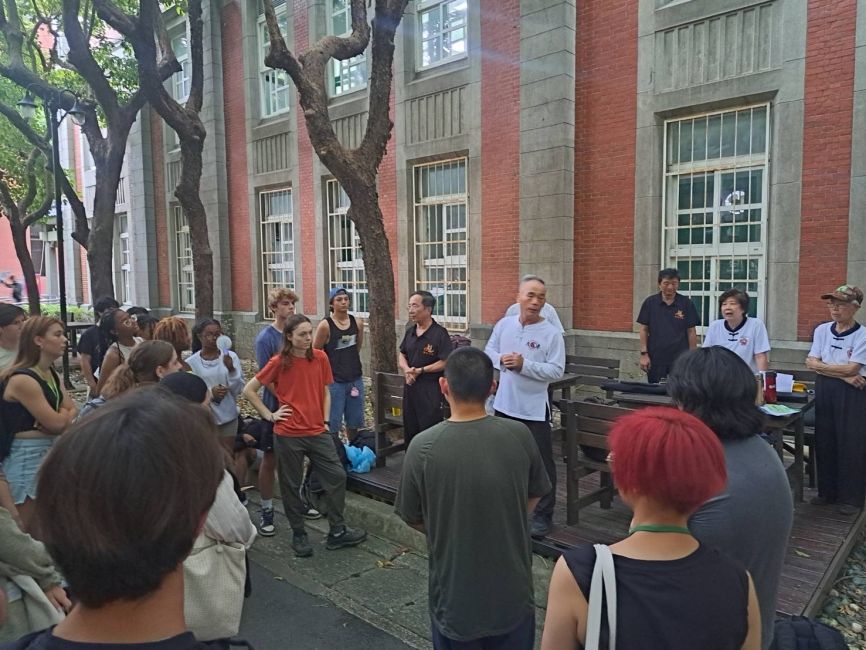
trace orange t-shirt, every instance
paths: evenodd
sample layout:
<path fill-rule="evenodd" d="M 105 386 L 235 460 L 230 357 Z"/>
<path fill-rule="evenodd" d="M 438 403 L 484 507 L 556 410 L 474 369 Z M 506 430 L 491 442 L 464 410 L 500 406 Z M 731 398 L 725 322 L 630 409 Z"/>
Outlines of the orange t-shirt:
<path fill-rule="evenodd" d="M 292 357 L 292 365 L 287 368 L 283 366 L 282 358 L 279 354 L 272 357 L 264 367 L 256 375 L 256 379 L 264 386 L 273 385 L 273 392 L 276 396 L 280 406 L 287 405 L 292 409 L 292 415 L 274 424 L 274 434 L 285 436 L 310 436 L 317 435 L 327 430 L 324 422 L 323 409 L 326 386 L 334 382 L 329 361 L 325 352 L 318 349 L 313 349 L 313 360 L 308 360 L 302 357 Z"/>

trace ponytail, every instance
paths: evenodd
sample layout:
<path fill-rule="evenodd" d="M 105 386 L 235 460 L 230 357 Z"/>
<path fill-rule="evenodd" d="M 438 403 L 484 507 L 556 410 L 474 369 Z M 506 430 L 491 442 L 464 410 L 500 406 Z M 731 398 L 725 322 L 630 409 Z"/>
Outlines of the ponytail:
<path fill-rule="evenodd" d="M 124 362 L 113 371 L 106 383 L 100 395 L 107 400 L 122 394 L 134 387 L 136 383 L 135 375 L 128 362 Z"/>

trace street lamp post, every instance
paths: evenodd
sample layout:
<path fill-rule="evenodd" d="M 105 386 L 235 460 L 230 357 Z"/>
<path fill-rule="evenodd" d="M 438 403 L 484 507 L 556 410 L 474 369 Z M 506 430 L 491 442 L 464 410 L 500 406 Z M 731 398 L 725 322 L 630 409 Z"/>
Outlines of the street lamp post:
<path fill-rule="evenodd" d="M 57 236 L 57 252 L 60 318 L 65 329 L 68 323 L 67 303 L 65 275 L 64 227 L 62 209 L 62 188 L 59 143 L 59 124 L 68 115 L 72 117 L 74 123 L 80 126 L 84 124 L 85 114 L 78 104 L 78 96 L 68 89 L 64 89 L 46 102 L 46 117 L 51 136 L 52 148 L 52 169 L 55 205 L 55 224 Z M 35 115 L 36 105 L 29 91 L 29 85 L 22 100 L 18 104 L 22 117 L 29 120 Z M 68 390 L 73 387 L 69 375 L 69 348 L 67 343 L 63 357 L 63 374 L 65 386 Z M 57 114 L 61 109 L 59 98 L 64 92 L 74 96 L 73 106 L 58 119 Z"/>

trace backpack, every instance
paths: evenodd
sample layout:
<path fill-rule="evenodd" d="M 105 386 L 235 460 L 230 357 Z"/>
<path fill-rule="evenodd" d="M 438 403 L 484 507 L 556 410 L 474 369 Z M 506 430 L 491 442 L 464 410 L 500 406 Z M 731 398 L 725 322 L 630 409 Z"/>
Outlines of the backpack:
<path fill-rule="evenodd" d="M 847 650 L 848 646 L 840 632 L 821 622 L 800 616 L 795 616 L 788 618 L 776 619 L 774 627 L 774 640 L 770 650 Z"/>
<path fill-rule="evenodd" d="M 472 343 L 470 338 L 464 335 L 456 334 L 450 336 L 453 351 L 461 347 L 470 347 Z"/>

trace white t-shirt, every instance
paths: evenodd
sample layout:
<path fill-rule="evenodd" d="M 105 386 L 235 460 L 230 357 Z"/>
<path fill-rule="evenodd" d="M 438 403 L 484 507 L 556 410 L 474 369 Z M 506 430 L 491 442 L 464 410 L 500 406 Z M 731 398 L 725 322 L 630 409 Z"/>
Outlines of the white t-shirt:
<path fill-rule="evenodd" d="M 835 331 L 835 322 L 830 321 L 817 326 L 814 332 L 812 345 L 808 356 L 818 358 L 823 362 L 832 365 L 844 365 L 850 363 L 861 363 L 860 376 L 866 376 L 866 329 L 857 322 L 853 328 L 840 335 Z"/>
<path fill-rule="evenodd" d="M 549 303 L 545 303 L 540 312 L 541 317 L 549 321 L 562 333 L 564 333 L 564 329 L 554 306 Z M 510 306 L 506 311 L 505 316 L 519 316 L 520 310 L 520 306 L 518 302 Z"/>
<path fill-rule="evenodd" d="M 563 377 L 565 362 L 565 349 L 563 335 L 549 320 L 523 326 L 519 320 L 519 316 L 506 316 L 496 324 L 485 350 L 495 368 L 500 369 L 499 385 L 494 402 L 495 409 L 512 417 L 533 421 L 543 421 L 547 420 L 548 384 Z M 520 353 L 524 358 L 522 370 L 518 372 L 500 367 L 500 356 L 515 352 Z"/>
<path fill-rule="evenodd" d="M 765 325 L 760 319 L 746 317 L 737 329 L 733 330 L 729 329 L 725 320 L 721 319 L 711 322 L 703 341 L 703 347 L 719 346 L 724 347 L 734 352 L 746 362 L 754 373 L 759 372 L 755 360 L 755 355 L 771 351 L 770 344 Z"/>
<path fill-rule="evenodd" d="M 0 371 L 4 370 L 13 364 L 15 359 L 17 355 L 18 350 L 16 349 L 8 350 L 0 345 Z"/>

